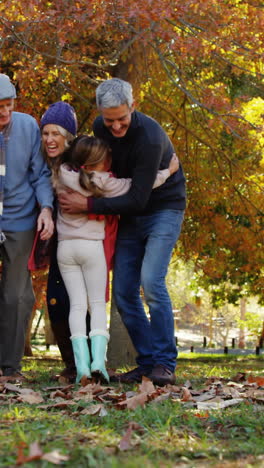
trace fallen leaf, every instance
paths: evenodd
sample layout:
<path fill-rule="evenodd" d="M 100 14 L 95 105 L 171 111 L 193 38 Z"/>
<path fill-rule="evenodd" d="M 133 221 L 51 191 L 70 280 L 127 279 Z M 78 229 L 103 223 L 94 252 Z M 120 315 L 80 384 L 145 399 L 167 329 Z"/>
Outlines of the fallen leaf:
<path fill-rule="evenodd" d="M 63 455 L 58 451 L 57 450 L 53 450 L 52 452 L 47 453 L 43 455 L 41 459 L 44 460 L 45 460 L 51 463 L 59 465 L 62 461 L 67 461 L 69 460 L 69 456 Z"/>
<path fill-rule="evenodd" d="M 244 401 L 243 398 L 236 398 L 238 399 L 234 399 L 223 401 L 225 400 L 215 401 L 201 402 L 197 402 L 197 408 L 201 410 L 211 410 L 209 409 L 215 410 L 224 409 L 230 406 L 236 405 L 241 403 Z"/>
<path fill-rule="evenodd" d="M 139 384 L 138 388 L 141 393 L 145 393 L 149 394 L 157 392 L 156 391 L 156 389 L 152 381 L 146 377 L 144 376 L 143 375 L 141 384 Z"/>
<path fill-rule="evenodd" d="M 263 386 L 264 388 L 264 377 L 259 377 L 249 376 L 247 379 L 248 383 L 255 383 L 259 386 Z"/>
<path fill-rule="evenodd" d="M 123 437 L 119 443 L 119 448 L 122 452 L 123 451 L 129 450 L 134 447 L 134 444 L 132 444 L 131 438 L 133 431 L 139 431 L 141 434 L 144 433 L 144 428 L 137 423 L 132 421 L 132 422 L 129 423 L 127 430 Z"/>
<path fill-rule="evenodd" d="M 53 392 L 50 395 L 50 399 L 60 398 L 67 399 L 72 399 L 72 394 L 68 392 L 65 392 L 61 390 L 57 390 Z"/>
<path fill-rule="evenodd" d="M 32 404 L 38 404 L 43 402 L 44 400 L 41 394 L 37 392 L 32 392 L 28 394 L 21 394 L 17 399 L 17 401 Z"/>
<path fill-rule="evenodd" d="M 55 408 L 62 409 L 64 409 L 71 406 L 75 406 L 76 404 L 76 402 L 68 400 L 66 400 L 52 404 L 43 405 L 38 407 L 40 409 L 47 409 L 47 410 Z"/>
<path fill-rule="evenodd" d="M 194 413 L 194 416 L 201 419 L 208 419 L 209 415 L 209 413 L 207 412 L 203 413 Z"/>
<path fill-rule="evenodd" d="M 193 398 L 192 399 L 197 402 L 200 401 L 198 402 L 206 401 L 210 400 L 214 398 L 216 394 L 215 389 L 213 389 L 209 391 L 202 394 L 198 396 L 193 396 Z"/>
<path fill-rule="evenodd" d="M 193 399 L 193 398 L 189 389 L 184 386 L 183 388 L 182 386 L 181 395 L 181 401 L 185 401 L 184 402 L 188 401 L 192 401 Z"/>
<path fill-rule="evenodd" d="M 85 415 L 101 415 L 101 413 L 104 409 L 103 405 L 99 404 L 97 405 L 92 405 L 88 407 L 87 407 L 80 412 L 80 414 Z M 107 412 L 106 413 L 107 415 Z"/>
<path fill-rule="evenodd" d="M 130 427 L 129 426 L 125 434 L 119 443 L 119 448 L 121 451 L 130 450 L 132 447 L 131 442 L 132 428 Z"/>

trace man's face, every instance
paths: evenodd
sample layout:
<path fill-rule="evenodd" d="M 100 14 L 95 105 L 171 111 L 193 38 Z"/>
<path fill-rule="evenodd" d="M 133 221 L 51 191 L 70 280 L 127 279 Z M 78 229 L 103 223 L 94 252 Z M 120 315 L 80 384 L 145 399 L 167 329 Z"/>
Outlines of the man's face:
<path fill-rule="evenodd" d="M 14 99 L 2 99 L 4 100 L 0 100 L 0 131 L 7 125 L 8 125 L 11 119 L 13 108 L 14 110 Z"/>
<path fill-rule="evenodd" d="M 114 137 L 121 138 L 125 136 L 130 125 L 132 112 L 134 111 L 134 103 L 130 109 L 127 104 L 123 104 L 118 107 L 108 108 L 102 108 L 101 113 L 103 118 L 104 124 L 107 127 Z"/>

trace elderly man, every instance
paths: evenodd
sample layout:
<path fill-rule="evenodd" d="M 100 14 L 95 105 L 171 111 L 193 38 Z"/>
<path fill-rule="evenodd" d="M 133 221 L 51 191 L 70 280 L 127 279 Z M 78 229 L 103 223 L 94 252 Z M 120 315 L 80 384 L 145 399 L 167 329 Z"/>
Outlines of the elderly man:
<path fill-rule="evenodd" d="M 96 91 L 97 106 L 101 114 L 94 122 L 94 134 L 108 142 L 112 151 L 112 170 L 119 177 L 132 177 L 131 190 L 125 195 L 113 198 L 88 198 L 88 202 L 75 193 L 63 195 L 60 199 L 61 208 L 70 212 L 86 210 L 99 214 L 121 214 L 120 218 L 115 256 L 113 290 L 116 304 L 138 354 L 137 359 L 138 367 L 119 376 L 120 382 L 140 382 L 143 375 L 148 376 L 157 386 L 175 382 L 174 372 L 176 365 L 177 350 L 175 345 L 173 316 L 171 302 L 166 288 L 165 279 L 172 252 L 180 233 L 186 201 L 185 190 L 185 178 L 181 167 L 159 188 L 152 190 L 157 171 L 167 167 L 174 151 L 167 134 L 155 120 L 135 110 L 131 84 L 116 78 L 101 82 Z M 140 296 L 140 285 L 143 288 L 145 299 L 149 309 L 150 321 L 146 316 Z"/>
<path fill-rule="evenodd" d="M 0 289 L 0 368 L 3 376 L 21 378 L 21 361 L 24 352 L 25 338 L 28 322 L 35 300 L 27 264 L 33 242 L 36 224 L 42 240 L 48 239 L 53 233 L 52 209 L 53 201 L 53 193 L 50 180 L 50 173 L 43 159 L 40 148 L 41 143 L 40 134 L 37 122 L 29 115 L 13 111 L 16 91 L 8 76 L 0 73 L 0 251 L 2 266 Z"/>

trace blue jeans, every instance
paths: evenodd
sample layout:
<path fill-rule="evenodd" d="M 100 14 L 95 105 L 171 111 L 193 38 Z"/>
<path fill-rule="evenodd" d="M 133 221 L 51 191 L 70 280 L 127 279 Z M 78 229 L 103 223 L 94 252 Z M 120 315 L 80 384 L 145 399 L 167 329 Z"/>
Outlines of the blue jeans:
<path fill-rule="evenodd" d="M 167 289 L 165 279 L 173 249 L 180 234 L 184 210 L 168 210 L 156 211 L 153 215 L 133 216 L 120 221 L 116 246 L 113 285 L 113 292 L 117 308 L 126 327 L 137 352 L 137 364 L 144 368 L 149 369 L 160 363 L 172 371 L 175 371 L 177 354 L 174 335 L 174 322 L 171 302 Z M 145 300 L 149 309 L 150 320 L 147 318 L 140 295 L 140 286 L 142 286 Z"/>

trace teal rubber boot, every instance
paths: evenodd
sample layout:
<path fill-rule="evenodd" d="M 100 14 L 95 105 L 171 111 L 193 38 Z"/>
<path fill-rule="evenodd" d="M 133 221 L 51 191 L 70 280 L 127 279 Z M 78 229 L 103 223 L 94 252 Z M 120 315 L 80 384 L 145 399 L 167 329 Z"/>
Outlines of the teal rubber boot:
<path fill-rule="evenodd" d="M 82 377 L 84 376 L 91 379 L 90 362 L 90 355 L 87 341 L 87 337 L 83 335 L 84 336 L 72 336 L 71 338 L 74 356 L 75 363 L 77 372 L 76 383 L 79 383 Z"/>
<path fill-rule="evenodd" d="M 91 343 L 92 357 L 93 358 L 91 366 L 91 371 L 92 375 L 97 379 L 105 381 L 108 383 L 110 379 L 105 366 L 106 350 L 107 349 L 108 337 L 104 335 L 93 335 L 93 331 L 90 334 Z"/>

